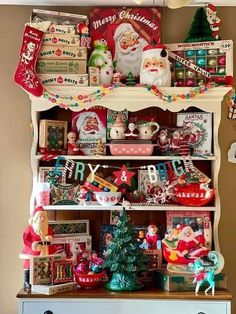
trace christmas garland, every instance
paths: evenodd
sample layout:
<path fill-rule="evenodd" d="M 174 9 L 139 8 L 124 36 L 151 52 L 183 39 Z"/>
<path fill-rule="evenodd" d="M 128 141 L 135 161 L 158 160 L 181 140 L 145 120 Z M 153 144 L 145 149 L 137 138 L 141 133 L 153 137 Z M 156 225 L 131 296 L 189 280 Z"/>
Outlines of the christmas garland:
<path fill-rule="evenodd" d="M 47 100 L 55 104 L 64 109 L 82 107 L 95 101 L 100 100 L 107 94 L 113 91 L 114 89 L 119 87 L 118 85 L 114 85 L 106 86 L 108 85 L 103 85 L 95 91 L 89 94 L 82 94 L 71 96 L 62 96 L 58 94 L 54 94 L 48 91 L 49 90 L 44 90 L 43 97 Z M 215 83 L 208 83 L 208 84 L 190 89 L 187 93 L 175 94 L 166 94 L 162 92 L 155 86 L 145 86 L 146 90 L 152 93 L 160 99 L 168 103 L 185 100 L 189 100 L 199 95 L 207 93 L 208 91 L 216 86 Z M 65 103 L 65 101 L 69 101 L 71 103 Z"/>

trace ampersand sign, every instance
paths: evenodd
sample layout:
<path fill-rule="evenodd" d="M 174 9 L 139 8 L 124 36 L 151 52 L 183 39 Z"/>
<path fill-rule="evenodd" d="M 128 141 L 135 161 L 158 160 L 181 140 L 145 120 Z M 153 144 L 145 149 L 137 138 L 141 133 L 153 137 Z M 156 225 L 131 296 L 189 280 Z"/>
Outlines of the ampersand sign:
<path fill-rule="evenodd" d="M 120 185 L 124 183 L 128 185 L 129 186 L 131 186 L 131 179 L 135 174 L 135 172 L 129 171 L 125 165 L 123 165 L 119 171 L 114 171 L 113 173 L 116 177 L 115 184 L 119 186 Z"/>

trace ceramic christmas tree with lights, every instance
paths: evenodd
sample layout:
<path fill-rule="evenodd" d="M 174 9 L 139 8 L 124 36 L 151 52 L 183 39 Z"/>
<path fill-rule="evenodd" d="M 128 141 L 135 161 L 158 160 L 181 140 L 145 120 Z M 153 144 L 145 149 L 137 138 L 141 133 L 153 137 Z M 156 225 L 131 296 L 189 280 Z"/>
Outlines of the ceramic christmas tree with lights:
<path fill-rule="evenodd" d="M 132 291 L 141 289 L 142 285 L 138 278 L 138 272 L 141 272 L 147 269 L 147 257 L 143 253 L 139 243 L 136 236 L 134 228 L 131 223 L 127 212 L 123 208 L 123 212 L 117 225 L 117 229 L 114 234 L 114 238 L 112 242 L 105 253 L 105 267 L 109 269 L 112 274 L 111 280 L 106 284 L 106 288 L 110 290 L 119 291 Z"/>

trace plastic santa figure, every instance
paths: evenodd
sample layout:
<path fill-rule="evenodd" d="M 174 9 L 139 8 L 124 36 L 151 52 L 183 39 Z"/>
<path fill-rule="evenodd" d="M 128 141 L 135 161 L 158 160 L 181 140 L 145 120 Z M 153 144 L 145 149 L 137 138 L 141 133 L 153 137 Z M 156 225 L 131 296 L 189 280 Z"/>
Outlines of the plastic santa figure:
<path fill-rule="evenodd" d="M 147 45 L 143 50 L 141 66 L 140 71 L 140 84 L 154 85 L 158 87 L 167 87 L 171 86 L 171 75 L 170 64 L 168 59 L 168 55 L 166 47 L 162 44 L 155 45 Z"/>
<path fill-rule="evenodd" d="M 140 38 L 138 33 L 134 30 L 133 26 L 129 23 L 122 23 L 118 25 L 116 24 L 112 24 L 108 26 L 106 34 L 106 38 L 109 48 L 112 53 L 113 60 L 115 61 L 115 70 L 121 73 L 123 77 L 127 77 L 129 72 L 135 77 L 139 76 L 141 60 L 143 46 L 144 48 L 147 44 L 147 41 L 142 38 Z"/>
<path fill-rule="evenodd" d="M 171 142 L 170 140 L 170 145 L 169 147 L 172 153 L 177 154 L 179 153 L 179 149 L 181 145 L 182 140 L 181 135 L 181 131 L 179 130 L 175 130 L 172 135 Z"/>
<path fill-rule="evenodd" d="M 207 19 L 210 25 L 210 27 L 212 31 L 212 36 L 216 38 L 217 39 L 219 39 L 219 34 L 218 34 L 221 23 L 221 19 L 219 18 L 218 13 L 215 6 L 213 4 L 209 3 L 206 8 L 206 11 Z"/>
<path fill-rule="evenodd" d="M 139 134 L 139 130 L 138 129 L 133 121 L 130 121 L 129 125 L 128 123 L 128 128 L 125 133 L 124 135 L 125 135 L 127 139 L 131 139 L 132 140 L 137 139 Z"/>
<path fill-rule="evenodd" d="M 201 256 L 206 255 L 207 255 L 209 251 L 205 246 L 205 240 L 203 236 L 202 237 L 198 231 L 196 235 L 191 226 L 182 225 L 184 226 L 180 226 L 181 230 L 180 235 L 179 233 L 177 249 L 179 251 L 179 255 L 188 259 L 195 259 Z"/>
<path fill-rule="evenodd" d="M 170 142 L 170 138 L 167 130 L 166 129 L 162 129 L 162 131 L 161 129 L 158 135 L 157 142 L 157 146 L 158 150 L 162 153 L 167 151 L 169 148 Z"/>
<path fill-rule="evenodd" d="M 30 256 L 42 256 L 54 253 L 52 247 L 50 247 L 50 243 L 52 239 L 52 229 L 48 225 L 48 221 L 47 212 L 43 210 L 43 207 L 39 206 L 34 209 L 31 217 L 29 219 L 29 224 L 26 228 L 23 234 L 23 249 L 20 255 L 20 258 L 25 260 L 24 263 L 24 289 L 29 291 L 30 287 L 29 282 Z"/>
<path fill-rule="evenodd" d="M 113 65 L 111 52 L 108 49 L 107 43 L 105 39 L 100 36 L 99 34 L 95 33 L 92 39 L 93 39 L 93 43 L 94 49 L 89 59 L 88 64 L 89 67 L 95 67 L 99 68 L 100 72 L 99 77 L 101 85 L 102 84 L 111 84 L 113 77 L 113 73 L 114 69 Z"/>

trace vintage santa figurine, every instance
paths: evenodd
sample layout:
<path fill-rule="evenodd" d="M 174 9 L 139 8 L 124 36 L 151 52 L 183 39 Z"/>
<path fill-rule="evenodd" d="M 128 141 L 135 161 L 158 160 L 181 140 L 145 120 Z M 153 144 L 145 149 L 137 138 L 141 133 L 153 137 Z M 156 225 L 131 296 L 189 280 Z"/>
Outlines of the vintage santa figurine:
<path fill-rule="evenodd" d="M 30 290 L 30 285 L 29 281 L 30 275 L 30 256 L 44 256 L 53 253 L 53 249 L 50 245 L 52 238 L 52 230 L 48 224 L 48 218 L 47 213 L 41 206 L 37 206 L 34 210 L 31 217 L 29 219 L 29 224 L 24 231 L 23 236 L 23 248 L 19 258 L 24 259 L 24 290 Z"/>
<path fill-rule="evenodd" d="M 166 46 L 162 44 L 158 44 L 154 45 L 151 44 L 146 46 L 143 50 L 142 56 L 142 60 L 140 70 L 140 84 L 153 85 L 160 87 L 171 87 L 171 76 L 170 63 L 168 59 L 168 54 Z"/>
<path fill-rule="evenodd" d="M 77 136 L 75 132 L 72 131 L 68 133 L 67 137 L 68 141 L 67 146 L 67 154 L 70 155 L 83 155 L 83 154 L 80 150 L 79 146 L 77 142 Z"/>
<path fill-rule="evenodd" d="M 159 241 L 160 239 L 158 233 L 158 229 L 156 225 L 154 224 L 150 224 L 147 229 L 146 238 L 147 243 L 148 245 L 148 249 L 157 249 L 159 245 L 158 245 L 160 241 Z"/>
<path fill-rule="evenodd" d="M 128 125 L 128 127 L 124 134 L 127 139 L 129 139 L 134 140 L 138 138 L 139 132 L 139 131 L 134 122 L 133 123 L 132 119 Z"/>
<path fill-rule="evenodd" d="M 111 127 L 110 132 L 110 138 L 114 140 L 121 140 L 126 138 L 125 132 L 126 130 L 126 125 L 123 120 L 121 116 L 119 115 L 117 115 L 115 122 Z"/>
<path fill-rule="evenodd" d="M 169 148 L 171 139 L 169 135 L 169 133 L 167 129 L 161 129 L 158 134 L 157 141 L 157 148 L 161 153 L 165 153 Z"/>
<path fill-rule="evenodd" d="M 206 11 L 207 19 L 210 25 L 210 27 L 212 31 L 212 35 L 216 40 L 220 39 L 219 36 L 219 31 L 221 24 L 221 20 L 218 15 L 218 13 L 215 6 L 213 4 L 209 3 L 206 8 Z"/>

